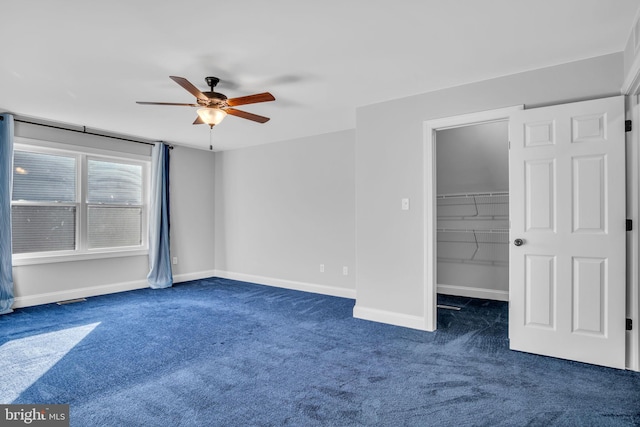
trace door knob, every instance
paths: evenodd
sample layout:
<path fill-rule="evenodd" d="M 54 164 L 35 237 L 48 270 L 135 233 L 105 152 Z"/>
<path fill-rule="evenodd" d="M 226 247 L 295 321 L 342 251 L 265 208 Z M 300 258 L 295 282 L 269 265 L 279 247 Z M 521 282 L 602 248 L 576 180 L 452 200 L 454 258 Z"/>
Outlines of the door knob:
<path fill-rule="evenodd" d="M 524 240 L 519 238 L 518 238 L 514 240 L 514 244 L 517 246 L 522 246 L 524 244 Z"/>

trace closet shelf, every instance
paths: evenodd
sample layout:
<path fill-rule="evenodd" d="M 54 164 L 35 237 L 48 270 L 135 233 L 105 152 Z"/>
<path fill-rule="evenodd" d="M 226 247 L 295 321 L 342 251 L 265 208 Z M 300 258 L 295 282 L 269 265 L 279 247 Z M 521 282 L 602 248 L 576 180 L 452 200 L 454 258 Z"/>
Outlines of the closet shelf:
<path fill-rule="evenodd" d="M 500 232 L 459 232 L 455 231 L 453 232 L 439 232 L 437 239 L 437 243 L 465 244 L 469 244 L 473 246 L 479 247 L 479 245 L 492 244 L 490 245 L 501 244 L 509 244 L 509 237 L 508 233 Z"/>
<path fill-rule="evenodd" d="M 449 233 L 447 232 L 470 233 L 474 233 L 478 234 L 487 233 L 491 234 L 495 233 L 504 234 L 508 234 L 510 230 L 506 229 L 457 229 L 443 228 L 439 228 L 436 232 L 442 232 Z"/>
<path fill-rule="evenodd" d="M 438 257 L 437 262 L 442 263 L 451 263 L 466 264 L 479 265 L 502 266 L 508 266 L 508 261 L 484 260 L 475 260 L 459 258 L 452 258 Z"/>
<path fill-rule="evenodd" d="M 509 192 L 488 192 L 484 193 L 454 194 L 437 195 L 437 217 L 438 223 L 436 227 L 438 248 L 438 262 L 469 263 L 487 265 L 504 265 L 508 260 L 509 228 Z"/>
<path fill-rule="evenodd" d="M 455 220 L 466 221 L 470 220 L 477 221 L 503 220 L 508 220 L 509 217 L 508 214 L 501 214 L 499 215 L 484 215 L 480 216 L 468 215 L 464 216 L 456 215 L 438 215 L 437 217 L 438 219 Z"/>
<path fill-rule="evenodd" d="M 445 194 L 441 194 L 436 196 L 437 199 L 465 198 L 484 197 L 509 196 L 509 192 L 487 192 L 483 193 L 465 193 Z"/>
<path fill-rule="evenodd" d="M 478 193 L 474 194 L 467 194 L 441 195 L 437 196 L 437 218 L 440 220 L 457 221 L 489 221 L 508 220 L 509 214 L 509 197 L 508 193 Z M 459 228 L 470 228 L 462 226 Z M 493 228 L 489 226 L 486 228 Z"/>

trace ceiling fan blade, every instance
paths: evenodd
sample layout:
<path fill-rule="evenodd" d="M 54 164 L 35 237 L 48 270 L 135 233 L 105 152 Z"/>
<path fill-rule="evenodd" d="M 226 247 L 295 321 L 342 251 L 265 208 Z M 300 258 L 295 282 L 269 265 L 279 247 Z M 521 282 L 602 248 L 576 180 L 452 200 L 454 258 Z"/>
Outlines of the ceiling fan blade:
<path fill-rule="evenodd" d="M 242 97 L 227 99 L 227 105 L 232 106 L 244 105 L 249 104 L 264 102 L 274 101 L 275 97 L 269 92 L 266 92 L 258 94 L 250 95 Z"/>
<path fill-rule="evenodd" d="M 208 98 L 196 87 L 192 84 L 186 79 L 181 77 L 173 76 L 169 77 L 197 98 L 203 100 L 208 100 Z"/>
<path fill-rule="evenodd" d="M 205 123 L 199 115 L 198 115 L 196 119 L 193 123 L 193 125 L 201 124 L 205 124 Z"/>
<path fill-rule="evenodd" d="M 250 120 L 261 123 L 265 123 L 270 120 L 270 118 L 239 110 L 232 108 L 228 108 L 224 110 L 229 114 L 242 118 Z"/>
<path fill-rule="evenodd" d="M 199 104 L 180 103 L 176 103 L 156 102 L 142 102 L 138 101 L 135 103 L 139 104 L 148 105 L 158 105 L 179 106 L 184 106 L 197 107 L 198 105 Z"/>

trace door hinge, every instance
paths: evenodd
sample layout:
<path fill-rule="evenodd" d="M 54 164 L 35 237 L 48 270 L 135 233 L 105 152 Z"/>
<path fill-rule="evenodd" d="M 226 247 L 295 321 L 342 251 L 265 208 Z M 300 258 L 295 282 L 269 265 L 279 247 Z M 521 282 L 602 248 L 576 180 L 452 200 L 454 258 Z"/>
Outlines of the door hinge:
<path fill-rule="evenodd" d="M 632 120 L 625 120 L 625 132 L 629 132 L 632 131 Z"/>
<path fill-rule="evenodd" d="M 510 140 L 509 142 L 508 140 L 508 150 L 510 150 L 511 144 Z"/>
<path fill-rule="evenodd" d="M 632 330 L 632 319 L 628 318 L 626 320 L 626 330 L 628 331 Z"/>
<path fill-rule="evenodd" d="M 632 219 L 626 219 L 626 231 L 632 231 L 633 227 L 632 223 Z"/>

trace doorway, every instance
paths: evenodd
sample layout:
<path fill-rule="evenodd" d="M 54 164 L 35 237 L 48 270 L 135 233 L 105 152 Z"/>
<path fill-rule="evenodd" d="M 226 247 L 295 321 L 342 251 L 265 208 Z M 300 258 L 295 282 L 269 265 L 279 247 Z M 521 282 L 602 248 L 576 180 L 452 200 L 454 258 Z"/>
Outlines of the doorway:
<path fill-rule="evenodd" d="M 509 168 L 508 148 L 509 140 L 507 119 L 436 130 L 436 173 L 437 293 L 442 294 L 503 301 L 508 301 L 509 293 Z"/>
<path fill-rule="evenodd" d="M 474 226 L 472 220 L 478 201 L 487 202 L 508 199 L 508 178 L 506 184 L 499 177 L 500 173 L 494 174 L 485 172 L 487 183 L 479 187 L 474 179 L 479 163 L 474 163 L 472 158 L 466 159 L 464 169 L 457 163 L 451 171 L 440 166 L 440 178 L 436 161 L 438 157 L 436 140 L 440 131 L 440 139 L 467 133 L 473 134 L 474 126 L 485 126 L 492 128 L 491 123 L 507 123 L 511 112 L 524 109 L 522 105 L 427 121 L 424 126 L 425 144 L 425 257 L 425 305 L 428 315 L 425 316 L 425 330 L 435 331 L 437 326 L 437 310 L 428 310 L 436 305 L 439 284 L 445 285 L 439 288 L 449 293 L 456 292 L 462 296 L 487 297 L 486 289 L 473 284 L 469 276 L 475 267 L 484 265 L 485 276 L 489 276 L 491 271 L 508 270 L 508 263 L 497 268 L 497 262 L 492 267 L 487 261 L 491 261 L 487 249 L 494 245 L 488 243 L 482 245 L 483 251 L 479 257 L 480 241 L 476 252 L 476 235 L 464 228 L 458 232 L 441 232 L 446 234 L 440 238 L 441 244 L 450 246 L 445 249 L 454 252 L 454 246 L 467 246 L 465 254 L 446 261 L 456 261 L 458 265 L 466 265 L 461 274 L 457 273 L 454 268 L 448 268 L 449 272 L 442 276 L 442 281 L 455 279 L 456 283 L 439 283 L 438 278 L 439 264 L 445 265 L 438 262 L 438 201 L 440 201 L 440 212 L 460 213 L 453 224 L 442 222 L 446 218 L 441 218 L 440 229 L 450 228 L 455 223 L 459 229 L 464 224 Z M 458 193 L 458 188 L 463 187 L 450 181 L 446 182 L 447 177 L 456 174 L 459 169 L 464 171 L 455 181 L 466 182 L 467 192 Z M 455 152 L 463 152 L 472 141 L 457 146 L 440 144 L 455 157 Z M 494 298 L 498 296 L 508 299 L 508 276 L 505 288 L 497 289 L 503 292 L 489 292 Z M 488 242 L 492 239 L 504 239 L 506 234 L 486 233 L 481 237 Z M 500 191 L 495 191 L 496 197 L 486 195 L 488 187 L 504 188 Z M 478 207 L 478 214 L 487 212 L 486 208 L 492 204 L 484 202 L 487 206 Z M 448 238 L 463 240 L 463 244 L 455 242 L 449 243 L 442 241 Z M 450 207 L 445 205 L 459 202 L 464 207 Z M 504 214 L 500 220 L 500 231 L 504 231 Z M 482 191 L 486 196 L 481 200 L 478 195 Z M 439 179 L 445 183 L 438 188 Z M 486 214 L 480 221 L 487 221 Z M 467 215 L 469 209 L 473 209 L 471 215 Z M 473 243 L 465 243 L 473 238 Z M 495 219 L 489 219 L 496 225 Z M 508 168 L 508 163 L 502 166 Z M 449 130 L 454 132 L 443 133 Z"/>
<path fill-rule="evenodd" d="M 620 165 L 625 165 L 624 98 L 618 96 L 524 110 L 498 111 L 485 112 L 471 117 L 461 116 L 425 122 L 425 195 L 426 199 L 425 220 L 426 265 L 425 280 L 425 325 L 436 329 L 437 313 L 435 307 L 438 279 L 438 181 L 436 137 L 439 131 L 474 124 L 507 119 L 509 123 L 509 231 L 510 235 L 509 256 L 509 337 L 511 349 L 582 362 L 625 369 L 625 170 Z"/>

